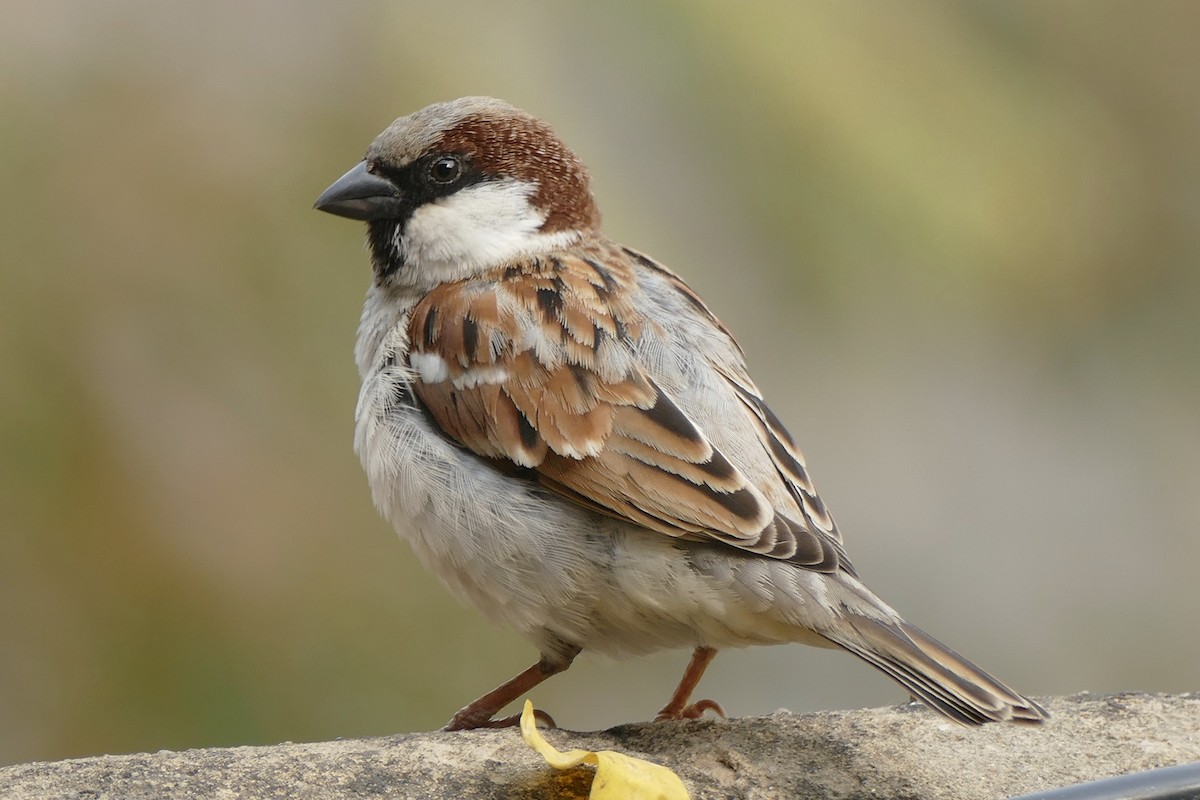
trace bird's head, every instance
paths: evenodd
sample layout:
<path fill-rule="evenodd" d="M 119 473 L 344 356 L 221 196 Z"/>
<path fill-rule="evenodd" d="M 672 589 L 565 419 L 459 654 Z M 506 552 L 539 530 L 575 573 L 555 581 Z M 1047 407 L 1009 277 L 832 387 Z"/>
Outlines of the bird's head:
<path fill-rule="evenodd" d="M 599 214 L 590 190 L 588 173 L 582 163 L 546 123 L 501 101 L 483 97 L 469 97 L 430 106 L 393 122 L 368 148 L 365 158 L 330 186 L 316 201 L 316 209 L 368 223 L 368 238 L 377 283 L 428 287 L 482 273 L 518 256 L 567 246 L 599 226 Z"/>

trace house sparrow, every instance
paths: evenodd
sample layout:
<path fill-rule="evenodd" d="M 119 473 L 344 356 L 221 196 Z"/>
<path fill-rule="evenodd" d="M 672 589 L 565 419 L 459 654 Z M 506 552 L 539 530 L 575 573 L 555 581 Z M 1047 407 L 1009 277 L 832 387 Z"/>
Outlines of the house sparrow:
<path fill-rule="evenodd" d="M 718 648 L 791 642 L 841 648 L 869 662 L 940 713 L 960 723 L 1042 722 L 1048 713 L 903 619 L 860 581 L 844 550 L 841 534 L 812 484 L 801 453 L 748 374 L 743 353 L 728 330 L 689 287 L 668 268 L 604 235 L 585 167 L 545 122 L 496 99 L 471 97 L 434 105 L 397 120 L 370 145 L 366 157 L 322 193 L 315 208 L 365 223 L 374 276 L 361 318 L 355 355 L 363 383 L 356 408 L 356 444 L 378 508 L 455 597 L 523 633 L 540 651 L 538 663 L 454 714 L 447 730 L 510 725 L 516 717 L 494 718 L 503 707 L 589 650 L 620 656 L 678 647 L 695 648 L 686 674 L 658 718 L 690 718 L 721 707 L 709 699 L 690 703 L 692 691 Z"/>

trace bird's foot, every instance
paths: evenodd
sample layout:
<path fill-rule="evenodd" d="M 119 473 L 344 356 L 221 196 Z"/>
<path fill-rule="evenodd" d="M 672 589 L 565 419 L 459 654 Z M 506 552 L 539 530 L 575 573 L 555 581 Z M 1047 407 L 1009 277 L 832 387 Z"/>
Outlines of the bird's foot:
<path fill-rule="evenodd" d="M 655 721 L 686 719 L 700 719 L 706 711 L 712 711 L 723 719 L 728 717 L 721 705 L 712 699 L 704 699 L 678 708 L 673 708 L 669 705 L 661 710 L 656 717 Z"/>
<path fill-rule="evenodd" d="M 496 719 L 482 716 L 468 707 L 455 714 L 442 730 L 449 731 L 472 730 L 486 728 L 504 728 L 518 726 L 520 722 L 521 714 L 516 714 Z M 544 711 L 535 708 L 533 713 L 536 722 L 547 728 L 557 728 L 557 724 L 551 715 Z"/>

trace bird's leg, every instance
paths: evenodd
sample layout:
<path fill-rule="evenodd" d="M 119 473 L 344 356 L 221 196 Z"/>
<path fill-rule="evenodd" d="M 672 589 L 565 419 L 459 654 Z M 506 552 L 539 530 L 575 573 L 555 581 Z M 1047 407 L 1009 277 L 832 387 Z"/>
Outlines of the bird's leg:
<path fill-rule="evenodd" d="M 716 649 L 704 646 L 695 648 L 688 666 L 670 701 L 657 715 L 656 720 L 679 719 L 697 719 L 707 710 L 713 711 L 723 718 L 727 715 L 717 702 L 710 699 L 700 700 L 690 704 L 688 702 L 695 688 L 709 664 L 717 653 Z"/>
<path fill-rule="evenodd" d="M 489 728 L 509 727 L 519 724 L 520 714 L 498 719 L 491 719 L 499 710 L 548 678 L 567 669 L 581 649 L 577 647 L 572 647 L 564 653 L 553 658 L 545 655 L 536 663 L 516 676 L 458 711 L 442 730 L 450 731 Z M 535 711 L 535 716 L 544 723 L 555 727 L 554 719 L 543 711 Z"/>

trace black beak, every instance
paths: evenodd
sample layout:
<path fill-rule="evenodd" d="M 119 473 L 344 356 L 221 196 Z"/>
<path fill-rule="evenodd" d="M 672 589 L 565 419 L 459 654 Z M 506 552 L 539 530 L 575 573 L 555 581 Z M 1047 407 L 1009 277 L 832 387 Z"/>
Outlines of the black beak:
<path fill-rule="evenodd" d="M 394 183 L 367 172 L 365 160 L 360 162 L 327 188 L 315 202 L 315 209 L 347 218 L 364 221 L 402 218 L 405 214 L 401 195 Z"/>

